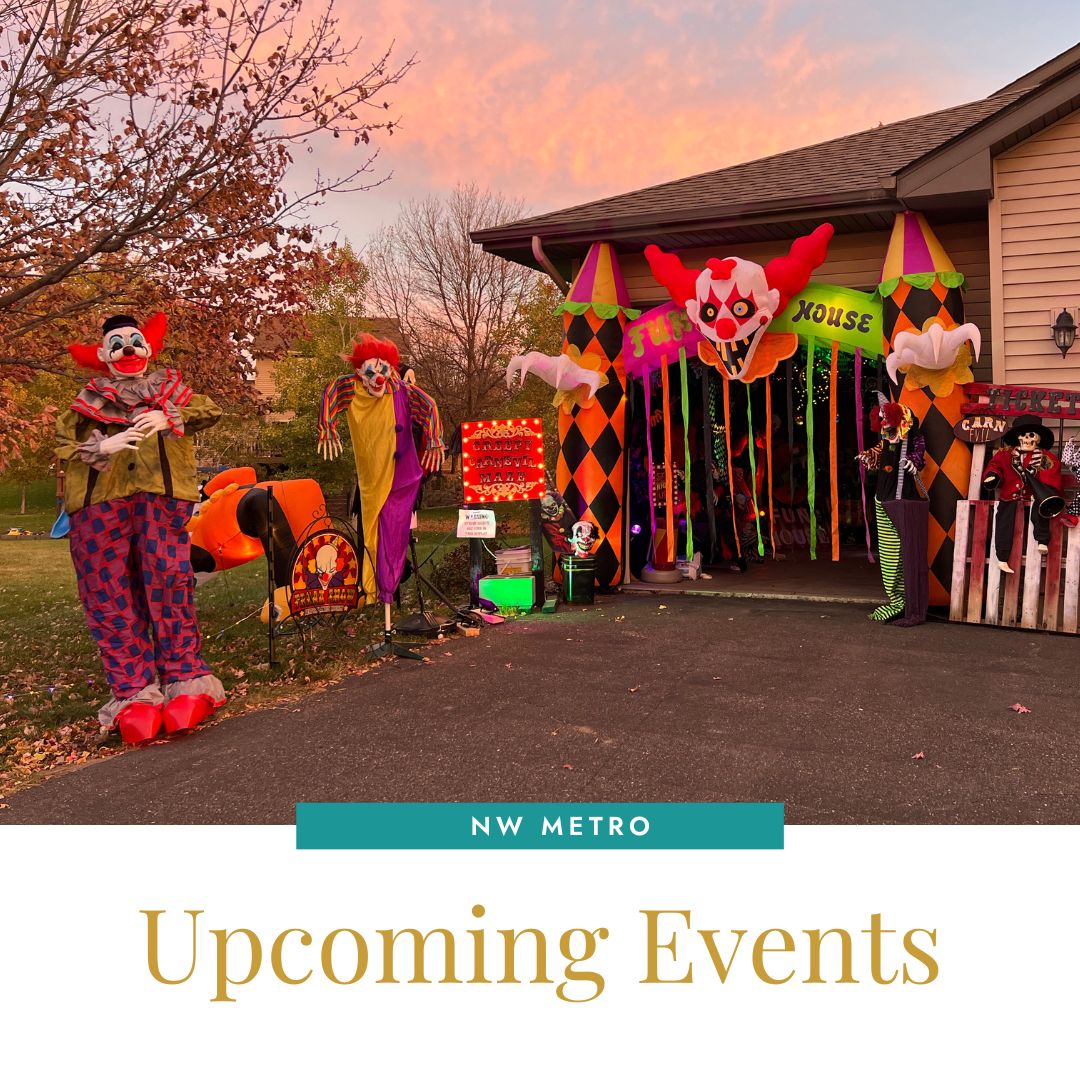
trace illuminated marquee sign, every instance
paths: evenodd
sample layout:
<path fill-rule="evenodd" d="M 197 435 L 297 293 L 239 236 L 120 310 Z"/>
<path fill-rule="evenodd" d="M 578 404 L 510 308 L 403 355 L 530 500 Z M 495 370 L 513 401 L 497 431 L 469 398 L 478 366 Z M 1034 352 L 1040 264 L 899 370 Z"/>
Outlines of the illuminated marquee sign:
<path fill-rule="evenodd" d="M 462 466 L 465 504 L 504 501 L 539 499 L 545 494 L 545 485 L 542 424 L 539 418 L 471 421 L 462 424 Z"/>

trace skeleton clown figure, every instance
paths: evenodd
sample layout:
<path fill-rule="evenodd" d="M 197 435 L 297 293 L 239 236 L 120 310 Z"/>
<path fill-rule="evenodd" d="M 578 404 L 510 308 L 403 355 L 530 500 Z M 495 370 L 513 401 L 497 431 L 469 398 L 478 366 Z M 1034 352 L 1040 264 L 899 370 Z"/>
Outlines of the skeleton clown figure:
<path fill-rule="evenodd" d="M 1049 520 L 1065 510 L 1061 461 L 1049 451 L 1054 445 L 1054 434 L 1038 421 L 1021 419 L 1002 437 L 1005 447 L 994 454 L 984 472 L 983 486 L 997 494 L 998 503 L 995 515 L 995 554 L 1002 572 L 1010 574 L 1015 570 L 1010 564 L 1015 535 L 1017 507 L 1027 498 L 1032 498 L 1030 517 L 1031 531 L 1041 553 L 1047 553 L 1050 534 Z"/>
<path fill-rule="evenodd" d="M 71 521 L 70 546 L 86 620 L 101 656 L 112 698 L 97 714 L 103 728 L 118 728 L 125 742 L 136 743 L 155 737 L 163 726 L 168 733 L 192 729 L 225 701 L 224 690 L 201 657 L 201 639 L 196 620 L 187 523 L 198 497 L 192 435 L 215 424 L 222 412 L 209 398 L 194 393 L 171 368 L 150 369 L 164 339 L 166 319 L 160 312 L 141 327 L 130 315 L 115 315 L 104 321 L 102 345 L 69 345 L 75 361 L 96 373 L 57 423 L 58 457 L 66 469 L 65 507 Z"/>
<path fill-rule="evenodd" d="M 879 393 L 879 402 L 870 412 L 870 427 L 881 437 L 878 444 L 856 458 L 877 476 L 874 500 L 879 560 L 887 601 L 872 612 L 869 618 L 881 622 L 893 622 L 901 626 L 912 626 L 925 622 L 929 597 L 927 551 L 928 509 L 919 473 L 924 463 L 925 445 L 913 413 L 906 405 L 890 401 Z"/>
<path fill-rule="evenodd" d="M 394 343 L 363 333 L 347 358 L 355 370 L 325 387 L 317 441 L 323 457 L 336 458 L 343 448 L 336 428 L 340 413 L 346 413 L 355 460 L 364 548 L 363 587 L 365 597 L 377 596 L 384 605 L 387 639 L 384 647 L 389 649 L 390 605 L 404 570 L 413 512 L 423 476 L 441 469 L 445 448 L 439 412 L 433 399 L 413 382 L 407 382 L 399 375 L 399 353 Z"/>

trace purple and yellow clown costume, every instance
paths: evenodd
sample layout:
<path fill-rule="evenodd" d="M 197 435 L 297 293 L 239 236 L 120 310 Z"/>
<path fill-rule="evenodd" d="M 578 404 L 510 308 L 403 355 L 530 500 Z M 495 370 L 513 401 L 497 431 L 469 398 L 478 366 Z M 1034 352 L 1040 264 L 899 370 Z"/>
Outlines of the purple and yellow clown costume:
<path fill-rule="evenodd" d="M 426 464 L 445 449 L 439 412 L 433 399 L 417 386 L 403 380 L 397 372 L 398 352 L 393 344 L 364 334 L 349 358 L 357 371 L 339 378 L 325 388 L 319 426 L 319 445 L 324 453 L 334 457 L 342 449 L 336 426 L 339 414 L 346 412 L 355 460 L 364 548 L 363 590 L 365 598 L 376 597 L 385 604 L 391 603 L 402 575 L 407 554 L 412 515 L 425 471 L 414 437 L 414 427 L 419 434 L 420 448 Z"/>

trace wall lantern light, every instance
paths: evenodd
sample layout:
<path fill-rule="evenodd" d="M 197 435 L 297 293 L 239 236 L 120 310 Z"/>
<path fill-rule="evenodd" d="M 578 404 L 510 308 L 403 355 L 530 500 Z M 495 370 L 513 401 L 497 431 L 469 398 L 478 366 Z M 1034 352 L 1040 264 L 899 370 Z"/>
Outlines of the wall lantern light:
<path fill-rule="evenodd" d="M 1077 329 L 1076 323 L 1067 309 L 1063 309 L 1057 318 L 1052 328 L 1052 335 L 1055 345 L 1060 350 L 1063 360 L 1075 341 Z"/>

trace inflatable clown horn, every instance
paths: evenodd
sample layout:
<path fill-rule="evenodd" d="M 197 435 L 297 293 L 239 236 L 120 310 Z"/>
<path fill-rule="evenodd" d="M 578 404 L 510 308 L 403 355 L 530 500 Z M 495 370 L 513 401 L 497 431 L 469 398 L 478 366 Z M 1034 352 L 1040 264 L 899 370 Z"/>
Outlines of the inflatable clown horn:
<path fill-rule="evenodd" d="M 834 230 L 832 225 L 825 222 L 808 235 L 795 239 L 788 254 L 771 260 L 764 266 L 736 257 L 709 260 L 703 270 L 687 269 L 676 255 L 665 252 L 651 244 L 644 251 L 655 278 L 684 310 L 705 339 L 699 346 L 699 358 L 728 379 L 748 383 L 773 373 L 780 362 L 794 354 L 798 346 L 798 335 L 770 333 L 769 326 L 809 281 L 811 273 L 824 262 Z"/>
<path fill-rule="evenodd" d="M 952 573 L 957 500 L 966 497 L 971 461 L 971 446 L 956 439 L 953 428 L 960 419 L 965 396 L 961 386 L 974 380 L 970 366 L 978 359 L 981 337 L 977 327 L 964 321 L 963 274 L 958 272 L 922 214 L 908 211 L 897 214 L 881 277 L 883 340 L 887 371 L 894 382 L 903 382 L 897 397 L 917 417 L 925 442 L 926 462 L 922 475 L 928 490 L 930 515 L 928 545 L 930 604 L 948 604 Z"/>

